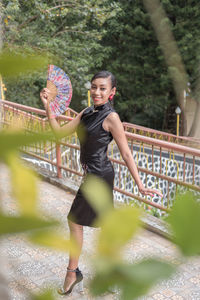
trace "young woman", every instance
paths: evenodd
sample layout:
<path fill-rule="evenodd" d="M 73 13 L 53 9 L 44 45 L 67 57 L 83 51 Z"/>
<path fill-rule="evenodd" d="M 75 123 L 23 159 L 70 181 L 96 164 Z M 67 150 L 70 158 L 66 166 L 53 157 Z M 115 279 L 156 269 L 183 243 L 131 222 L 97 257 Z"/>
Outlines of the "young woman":
<path fill-rule="evenodd" d="M 77 131 L 80 140 L 81 150 L 81 161 L 85 175 L 83 180 L 87 180 L 87 174 L 94 174 L 104 180 L 108 185 L 112 192 L 113 188 L 114 174 L 112 165 L 107 156 L 107 148 L 112 139 L 114 139 L 126 164 L 140 191 L 144 195 L 150 195 L 157 194 L 162 197 L 162 194 L 156 190 L 145 188 L 140 179 L 136 165 L 128 145 L 123 126 L 118 115 L 114 110 L 110 104 L 116 92 L 116 80 L 112 73 L 105 71 L 101 71 L 92 77 L 90 90 L 94 105 L 85 109 L 78 114 L 77 117 L 61 128 L 56 119 L 52 117 L 48 102 L 48 98 L 49 92 L 47 88 L 43 89 L 40 94 L 41 99 L 46 109 L 50 124 L 53 130 L 59 137 L 63 137 Z M 82 273 L 78 268 L 78 264 L 83 242 L 83 226 L 95 226 L 94 222 L 98 216 L 85 198 L 80 187 L 75 198 L 68 215 L 68 221 L 70 232 L 70 236 L 76 240 L 79 246 L 79 254 L 76 256 L 70 255 L 63 289 L 58 291 L 61 294 L 66 295 L 70 293 L 75 285 L 83 279 Z M 81 137 L 83 127 L 85 131 L 84 138 Z"/>

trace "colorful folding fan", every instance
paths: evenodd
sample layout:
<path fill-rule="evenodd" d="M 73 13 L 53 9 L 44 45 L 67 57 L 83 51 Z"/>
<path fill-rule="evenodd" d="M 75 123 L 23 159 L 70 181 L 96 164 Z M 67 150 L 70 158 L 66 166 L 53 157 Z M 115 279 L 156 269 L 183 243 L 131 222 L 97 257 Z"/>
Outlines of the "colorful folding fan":
<path fill-rule="evenodd" d="M 69 105 L 72 97 L 72 87 L 70 79 L 66 73 L 60 68 L 54 65 L 49 65 L 48 68 L 48 72 L 47 87 L 50 91 L 50 106 L 52 114 L 56 117 L 64 113 Z"/>

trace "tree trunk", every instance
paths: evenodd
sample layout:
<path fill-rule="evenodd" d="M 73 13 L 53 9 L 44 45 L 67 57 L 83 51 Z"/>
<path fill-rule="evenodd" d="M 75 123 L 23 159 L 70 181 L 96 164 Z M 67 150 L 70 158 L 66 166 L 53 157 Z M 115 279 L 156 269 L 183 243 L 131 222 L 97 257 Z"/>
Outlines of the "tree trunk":
<path fill-rule="evenodd" d="M 196 101 L 196 110 L 195 110 L 193 122 L 191 128 L 189 132 L 189 136 L 197 138 L 200 138 L 200 102 L 198 101 Z"/>

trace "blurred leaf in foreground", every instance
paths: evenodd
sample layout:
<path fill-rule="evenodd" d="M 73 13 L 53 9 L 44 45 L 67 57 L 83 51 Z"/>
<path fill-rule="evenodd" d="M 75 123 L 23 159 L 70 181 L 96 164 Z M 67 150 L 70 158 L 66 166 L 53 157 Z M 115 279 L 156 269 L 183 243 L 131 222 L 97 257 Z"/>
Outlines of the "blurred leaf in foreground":
<path fill-rule="evenodd" d="M 30 169 L 29 169 L 22 164 L 17 156 L 13 153 L 14 154 L 9 155 L 8 162 L 9 168 L 10 166 L 11 176 L 12 189 L 15 199 L 17 199 L 17 202 L 19 205 L 20 210 L 23 215 L 27 215 L 32 216 L 37 215 L 37 178 L 35 173 Z"/>
<path fill-rule="evenodd" d="M 112 192 L 105 181 L 94 175 L 90 174 L 89 173 L 86 178 L 84 183 L 82 187 L 82 191 L 89 202 L 94 209 L 100 215 L 105 214 L 110 210 L 112 209 Z"/>
<path fill-rule="evenodd" d="M 7 52 L 4 52 L 0 53 L 0 72 L 3 77 L 12 78 L 26 73 L 31 72 L 47 67 L 48 63 L 48 59 L 47 56 L 43 55 L 32 54 L 32 55 L 24 53 L 18 54 L 17 54 L 5 51 Z"/>
<path fill-rule="evenodd" d="M 52 226 L 58 225 L 58 222 L 53 220 L 51 221 L 46 221 L 41 219 L 37 217 L 23 216 L 7 216 L 3 214 L 0 213 L 0 235 L 10 234 L 24 232 L 31 230 L 45 228 L 51 226 Z"/>
<path fill-rule="evenodd" d="M 196 255 L 200 255 L 200 204 L 191 192 L 187 192 L 186 194 L 182 195 L 178 195 L 175 202 L 169 217 L 168 216 L 168 220 L 171 226 L 173 233 L 174 237 L 173 239 L 175 244 L 179 246 L 183 254 L 187 256 Z"/>
<path fill-rule="evenodd" d="M 92 280 L 90 284 L 90 289 L 93 295 L 96 296 L 102 295 L 103 293 L 107 292 L 111 289 L 116 287 L 121 289 L 122 295 L 122 300 L 130 300 L 135 299 L 147 293 L 150 288 L 156 283 L 160 280 L 167 278 L 175 271 L 174 267 L 165 262 L 159 261 L 155 259 L 144 260 L 134 265 L 123 263 L 119 263 L 114 266 L 109 272 L 104 272 L 96 273 L 96 276 Z"/>
<path fill-rule="evenodd" d="M 139 224 L 139 215 L 140 213 L 138 209 L 131 207 L 124 207 L 120 209 L 113 209 L 112 202 L 112 196 L 111 191 L 106 182 L 97 177 L 93 175 L 87 175 L 86 179 L 83 185 L 82 190 L 87 199 L 95 210 L 98 212 L 99 217 L 97 221 L 97 225 L 101 228 L 101 232 L 99 237 L 98 242 L 97 250 L 100 255 L 110 256 L 112 258 L 119 255 L 121 249 L 132 237 L 138 228 Z"/>
<path fill-rule="evenodd" d="M 55 299 L 52 292 L 50 291 L 46 291 L 41 294 L 35 295 L 33 295 L 31 296 L 31 300 L 53 300 Z"/>
<path fill-rule="evenodd" d="M 119 209 L 114 209 L 110 211 L 104 216 L 100 218 L 99 223 L 101 230 L 98 241 L 97 248 L 98 254 L 105 256 L 110 256 L 110 258 L 118 257 L 122 248 L 133 236 L 137 231 L 139 227 L 140 223 L 139 217 L 141 212 L 137 209 L 132 207 L 124 207 Z"/>
<path fill-rule="evenodd" d="M 31 144 L 42 141 L 53 140 L 54 136 L 50 133 L 51 134 L 42 134 L 38 133 L 34 134 L 30 134 L 26 135 L 25 132 L 19 132 L 1 131 L 0 134 L 0 160 L 1 160 L 5 161 L 8 153 L 19 148 L 21 146 L 31 145 Z"/>
<path fill-rule="evenodd" d="M 58 233 L 58 231 L 51 230 L 39 230 L 41 231 L 36 231 L 30 234 L 29 235 L 29 240 L 35 244 L 39 244 L 39 245 L 52 248 L 57 250 L 64 251 L 64 252 L 69 251 L 74 254 L 75 256 L 78 252 L 79 254 L 77 244 L 74 240 L 68 240 L 63 238 L 63 235 Z"/>

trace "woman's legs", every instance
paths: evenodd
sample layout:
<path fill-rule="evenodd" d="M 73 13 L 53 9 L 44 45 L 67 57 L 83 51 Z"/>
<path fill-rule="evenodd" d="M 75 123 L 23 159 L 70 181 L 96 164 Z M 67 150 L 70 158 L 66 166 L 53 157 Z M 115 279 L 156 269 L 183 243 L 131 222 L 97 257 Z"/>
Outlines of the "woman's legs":
<path fill-rule="evenodd" d="M 78 247 L 78 251 L 76 255 L 74 255 L 70 253 L 69 258 L 68 268 L 72 270 L 76 269 L 78 266 L 79 258 L 81 253 L 83 241 L 83 226 L 72 222 L 70 221 L 68 221 L 70 232 L 70 239 L 72 239 L 76 241 Z M 76 273 L 74 272 L 67 272 L 65 279 L 64 286 L 64 290 L 67 291 L 76 279 Z"/>

